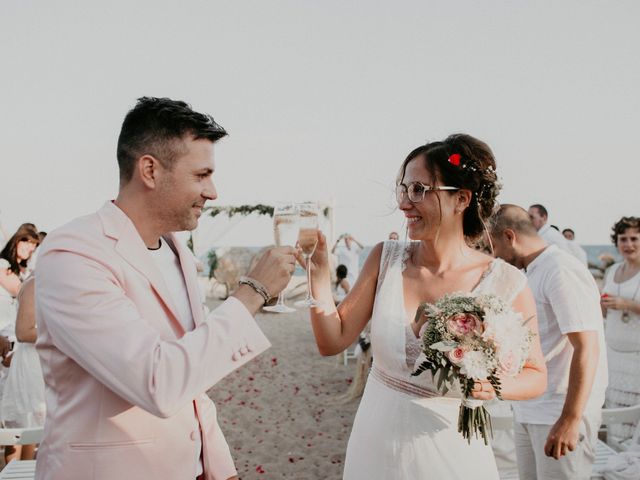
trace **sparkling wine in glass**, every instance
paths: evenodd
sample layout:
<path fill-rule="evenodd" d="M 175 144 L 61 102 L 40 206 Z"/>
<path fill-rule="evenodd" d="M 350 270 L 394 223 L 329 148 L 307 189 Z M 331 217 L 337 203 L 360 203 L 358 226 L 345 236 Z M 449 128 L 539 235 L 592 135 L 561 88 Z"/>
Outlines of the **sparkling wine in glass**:
<path fill-rule="evenodd" d="M 311 278 L 310 261 L 317 245 L 317 234 L 319 226 L 319 208 L 317 203 L 311 202 L 298 204 L 299 222 L 299 229 L 298 244 L 303 253 L 307 267 L 307 278 L 308 288 L 307 297 L 303 300 L 296 302 L 295 306 L 310 307 L 320 305 L 313 297 L 311 291 Z"/>
<path fill-rule="evenodd" d="M 298 210 L 295 204 L 288 203 L 276 206 L 273 217 L 274 237 L 276 246 L 295 246 L 298 237 L 299 229 L 298 219 L 299 220 Z M 280 292 L 277 303 L 272 306 L 265 306 L 262 310 L 275 313 L 289 313 L 296 310 L 284 304 L 283 292 Z"/>

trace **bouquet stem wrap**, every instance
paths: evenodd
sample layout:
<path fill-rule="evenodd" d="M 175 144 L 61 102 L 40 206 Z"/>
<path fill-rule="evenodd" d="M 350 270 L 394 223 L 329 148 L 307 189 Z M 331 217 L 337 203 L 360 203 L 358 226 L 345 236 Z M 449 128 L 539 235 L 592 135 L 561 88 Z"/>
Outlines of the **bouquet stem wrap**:
<path fill-rule="evenodd" d="M 472 434 L 477 438 L 480 433 L 484 441 L 485 445 L 488 445 L 488 437 L 492 432 L 490 415 L 484 406 L 484 401 L 465 397 L 463 397 L 460 407 L 458 421 L 458 430 L 467 441 L 471 443 Z"/>

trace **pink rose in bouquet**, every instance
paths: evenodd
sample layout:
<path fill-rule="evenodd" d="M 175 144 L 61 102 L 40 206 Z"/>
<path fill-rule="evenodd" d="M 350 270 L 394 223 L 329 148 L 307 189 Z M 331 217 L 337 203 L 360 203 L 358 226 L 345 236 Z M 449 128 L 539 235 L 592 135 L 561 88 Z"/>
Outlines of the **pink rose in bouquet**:
<path fill-rule="evenodd" d="M 481 335 L 483 329 L 482 322 L 478 316 L 470 313 L 458 313 L 453 315 L 447 319 L 447 330 L 453 335 L 460 337 L 464 337 L 473 334 Z"/>
<path fill-rule="evenodd" d="M 450 361 L 455 365 L 459 365 L 462 361 L 466 352 L 463 348 L 457 347 L 447 352 L 447 356 Z"/>

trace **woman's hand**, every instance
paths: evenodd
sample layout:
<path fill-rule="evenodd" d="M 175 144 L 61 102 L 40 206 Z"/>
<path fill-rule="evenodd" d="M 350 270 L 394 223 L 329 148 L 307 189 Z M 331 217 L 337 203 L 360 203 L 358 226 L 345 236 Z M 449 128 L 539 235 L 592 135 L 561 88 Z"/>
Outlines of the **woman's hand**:
<path fill-rule="evenodd" d="M 629 304 L 629 300 L 619 296 L 614 296 L 606 294 L 601 295 L 601 304 L 605 309 L 622 310 L 628 310 L 630 305 Z"/>
<path fill-rule="evenodd" d="M 491 400 L 496 398 L 496 393 L 491 383 L 487 380 L 480 381 L 475 381 L 473 389 L 471 393 L 472 398 L 482 400 Z"/>
<path fill-rule="evenodd" d="M 327 273 L 330 275 L 329 257 L 325 235 L 319 230 L 317 231 L 318 239 L 315 251 L 311 258 L 311 270 L 312 274 Z M 308 268 L 304 257 L 300 249 L 299 248 L 296 257 L 298 262 L 304 269 Z"/>

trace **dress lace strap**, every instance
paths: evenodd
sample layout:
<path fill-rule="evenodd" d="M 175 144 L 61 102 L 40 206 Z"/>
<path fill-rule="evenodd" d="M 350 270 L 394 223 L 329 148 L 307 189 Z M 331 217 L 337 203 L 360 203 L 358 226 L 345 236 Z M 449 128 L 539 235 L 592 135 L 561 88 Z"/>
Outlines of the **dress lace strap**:
<path fill-rule="evenodd" d="M 383 248 L 381 256 L 376 293 L 377 295 L 387 275 L 388 270 L 402 261 L 403 263 L 406 248 L 404 242 L 394 241 L 385 241 L 383 244 Z"/>

